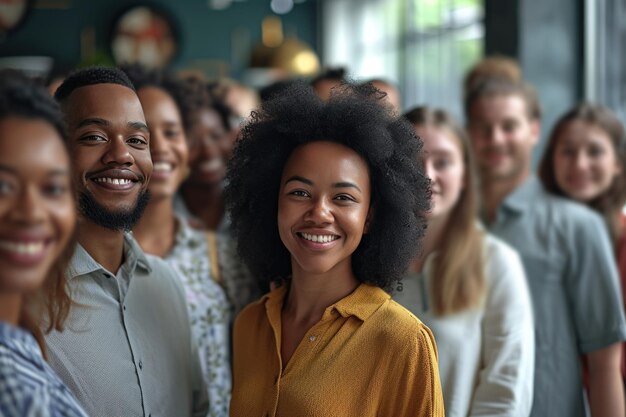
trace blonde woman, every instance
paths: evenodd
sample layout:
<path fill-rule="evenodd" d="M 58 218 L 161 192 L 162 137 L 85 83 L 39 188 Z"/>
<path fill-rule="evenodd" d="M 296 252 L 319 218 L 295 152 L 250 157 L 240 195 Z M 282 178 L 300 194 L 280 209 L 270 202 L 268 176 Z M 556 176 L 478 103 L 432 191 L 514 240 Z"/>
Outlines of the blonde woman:
<path fill-rule="evenodd" d="M 432 207 L 427 216 L 428 224 L 421 255 L 415 259 L 407 276 L 398 283 L 394 297 L 398 302 L 410 310 L 431 328 L 436 338 L 439 352 L 439 367 L 446 412 L 448 417 L 462 417 L 479 415 L 528 416 L 532 403 L 534 358 L 534 335 L 531 305 L 522 265 L 518 256 L 510 247 L 484 231 L 477 222 L 477 193 L 475 189 L 475 177 L 467 137 L 445 111 L 420 106 L 404 115 L 414 126 L 419 137 L 423 139 L 425 152 L 424 165 L 432 187 Z"/>

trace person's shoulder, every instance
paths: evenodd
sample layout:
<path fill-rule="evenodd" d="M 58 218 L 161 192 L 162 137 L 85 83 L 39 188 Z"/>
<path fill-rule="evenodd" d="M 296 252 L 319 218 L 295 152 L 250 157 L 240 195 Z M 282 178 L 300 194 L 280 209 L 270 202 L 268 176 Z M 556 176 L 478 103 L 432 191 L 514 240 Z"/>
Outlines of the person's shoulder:
<path fill-rule="evenodd" d="M 156 286 L 160 287 L 160 291 L 170 293 L 175 290 L 180 296 L 179 298 L 184 301 L 184 293 L 185 293 L 181 278 L 174 268 L 164 260 L 157 256 L 149 254 L 145 254 L 145 260 L 148 264 L 151 271 L 146 274 L 150 278 L 144 281 L 146 285 Z"/>
<path fill-rule="evenodd" d="M 496 276 L 502 275 L 502 272 L 506 272 L 515 269 L 524 270 L 521 266 L 521 260 L 518 252 L 510 245 L 498 237 L 490 233 L 486 232 L 483 237 L 483 253 L 486 272 L 487 270 L 487 279 L 491 280 Z"/>
<path fill-rule="evenodd" d="M 494 258 L 505 262 L 510 259 L 519 257 L 516 250 L 502 239 L 486 231 L 483 236 L 483 250 L 488 259 Z"/>
<path fill-rule="evenodd" d="M 377 335 L 375 337 L 379 339 L 385 339 L 387 343 L 396 343 L 402 345 L 409 346 L 425 342 L 432 343 L 432 334 L 427 326 L 417 317 L 411 312 L 393 299 L 389 299 L 369 320 L 375 319 L 375 322 Z"/>
<path fill-rule="evenodd" d="M 265 311 L 265 303 L 267 299 L 267 295 L 266 295 L 250 303 L 244 307 L 237 317 L 237 320 L 247 320 L 257 316 Z"/>
<path fill-rule="evenodd" d="M 234 323 L 235 332 L 242 331 L 247 333 L 252 329 L 257 329 L 261 320 L 265 320 L 267 307 L 266 304 L 270 300 L 270 296 L 281 289 L 276 289 L 254 301 L 247 305 L 238 313 Z"/>
<path fill-rule="evenodd" d="M 178 275 L 174 268 L 163 259 L 157 256 L 149 254 L 145 254 L 145 259 L 148 264 L 151 271 L 150 275 L 161 279 L 170 280 L 179 283 Z"/>
<path fill-rule="evenodd" d="M 42 377 L 43 371 L 36 365 L 31 362 L 21 355 L 1 344 L 0 343 L 0 392 L 4 390 L 1 386 L 7 383 L 6 390 L 10 385 L 16 387 L 22 387 L 29 386 L 33 388 L 43 388 L 46 384 L 46 379 Z"/>
<path fill-rule="evenodd" d="M 543 198 L 544 206 L 546 206 L 556 218 L 563 219 L 561 221 L 575 223 L 580 222 L 601 220 L 600 215 L 588 207 L 580 203 L 562 196 L 556 195 L 544 190 Z"/>

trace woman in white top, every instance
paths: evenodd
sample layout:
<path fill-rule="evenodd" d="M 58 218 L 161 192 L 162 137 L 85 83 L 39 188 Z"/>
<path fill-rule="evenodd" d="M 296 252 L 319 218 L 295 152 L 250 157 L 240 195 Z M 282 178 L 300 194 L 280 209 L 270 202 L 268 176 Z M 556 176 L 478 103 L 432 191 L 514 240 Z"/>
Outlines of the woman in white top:
<path fill-rule="evenodd" d="M 420 318 L 433 332 L 438 345 L 440 374 L 447 417 L 484 416 L 528 416 L 532 403 L 534 358 L 534 334 L 531 305 L 522 265 L 518 256 L 510 247 L 485 232 L 477 222 L 477 196 L 472 159 L 465 134 L 445 111 L 418 106 L 404 116 L 416 127 L 416 132 L 424 141 L 426 171 L 432 182 L 432 207 L 428 215 L 428 226 L 423 244 L 423 252 L 415 259 L 407 276 L 397 284 L 394 298 Z"/>

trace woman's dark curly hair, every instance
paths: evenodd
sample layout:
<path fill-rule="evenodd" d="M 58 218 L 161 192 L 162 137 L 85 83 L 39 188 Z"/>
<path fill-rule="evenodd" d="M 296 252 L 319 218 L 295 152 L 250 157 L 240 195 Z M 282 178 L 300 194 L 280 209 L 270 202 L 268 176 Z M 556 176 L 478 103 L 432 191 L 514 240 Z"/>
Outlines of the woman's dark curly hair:
<path fill-rule="evenodd" d="M 401 277 L 416 253 L 425 228 L 424 214 L 430 207 L 430 184 L 420 163 L 422 143 L 416 136 L 413 128 L 406 120 L 394 117 L 380 102 L 382 93 L 370 86 L 342 85 L 327 103 L 322 102 L 307 84 L 297 83 L 263 104 L 260 110 L 252 114 L 251 121 L 245 125 L 229 166 L 225 194 L 240 255 L 259 280 L 273 280 L 288 277 L 291 273 L 291 256 L 279 238 L 277 223 L 278 199 L 282 171 L 294 149 L 302 145 L 321 140 L 335 142 L 350 148 L 362 156 L 368 165 L 372 191 L 371 203 L 373 215 L 368 233 L 364 235 L 352 258 L 353 271 L 359 280 L 386 289 Z"/>
<path fill-rule="evenodd" d="M 194 93 L 188 84 L 176 78 L 170 73 L 154 69 L 149 69 L 137 64 L 120 67 L 132 82 L 136 91 L 146 87 L 156 87 L 163 90 L 174 99 L 182 118 L 184 129 L 188 130 L 191 124 L 190 115 L 194 108 L 195 102 L 193 96 Z"/>

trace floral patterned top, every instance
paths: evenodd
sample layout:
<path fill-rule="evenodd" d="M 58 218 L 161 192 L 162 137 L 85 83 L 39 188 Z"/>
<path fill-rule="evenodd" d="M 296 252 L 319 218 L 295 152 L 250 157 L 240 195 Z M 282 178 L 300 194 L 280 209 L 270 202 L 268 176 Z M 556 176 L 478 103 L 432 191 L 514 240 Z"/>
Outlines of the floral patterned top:
<path fill-rule="evenodd" d="M 262 290 L 261 285 L 257 279 L 253 277 L 237 253 L 236 242 L 232 235 L 230 216 L 226 213 L 216 232 L 217 236 L 218 254 L 220 269 L 222 275 L 223 285 L 232 308 L 232 321 L 244 307 L 260 298 L 265 291 Z M 199 224 L 203 223 L 188 210 L 181 195 L 177 194 L 174 199 L 174 209 L 179 220 Z"/>
<path fill-rule="evenodd" d="M 173 248 L 164 259 L 176 271 L 184 286 L 193 336 L 198 348 L 203 377 L 208 389 L 210 407 L 208 417 L 228 417 L 231 391 L 230 350 L 230 326 L 232 319 L 231 306 L 223 289 L 211 278 L 207 236 L 204 232 L 192 229 L 185 220 L 178 218 L 178 230 Z"/>

